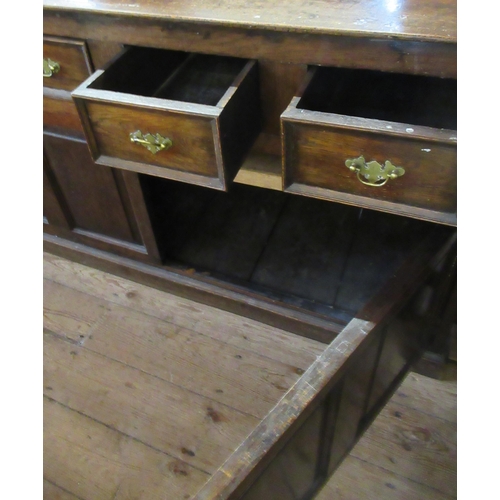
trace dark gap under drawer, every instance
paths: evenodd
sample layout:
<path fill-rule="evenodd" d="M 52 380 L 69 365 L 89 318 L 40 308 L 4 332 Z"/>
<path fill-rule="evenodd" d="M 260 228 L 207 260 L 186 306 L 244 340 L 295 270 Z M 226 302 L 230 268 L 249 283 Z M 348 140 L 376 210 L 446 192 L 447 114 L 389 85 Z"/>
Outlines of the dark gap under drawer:
<path fill-rule="evenodd" d="M 299 102 L 297 108 L 336 114 L 425 126 L 455 130 L 457 126 L 457 83 L 455 79 L 446 79 L 416 75 L 407 75 L 355 69 L 317 67 L 312 79 Z"/>
<path fill-rule="evenodd" d="M 421 241 L 436 226 L 431 223 L 290 194 L 243 185 L 234 185 L 230 192 L 224 193 L 182 183 L 141 175 L 141 183 L 155 233 L 165 265 L 208 275 L 221 281 L 275 300 L 346 322 L 379 290 Z M 450 232 L 450 228 L 443 226 L 442 230 Z"/>

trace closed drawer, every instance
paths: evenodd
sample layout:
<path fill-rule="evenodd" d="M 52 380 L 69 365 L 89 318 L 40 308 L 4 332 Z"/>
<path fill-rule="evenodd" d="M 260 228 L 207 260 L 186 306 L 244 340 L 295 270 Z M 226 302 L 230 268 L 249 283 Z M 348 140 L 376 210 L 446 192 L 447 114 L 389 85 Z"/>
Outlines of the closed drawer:
<path fill-rule="evenodd" d="M 335 68 L 312 68 L 302 89 L 282 115 L 284 161 L 284 187 L 285 191 L 411 216 L 452 225 L 456 225 L 456 114 L 456 80 Z"/>
<path fill-rule="evenodd" d="M 85 42 L 83 41 L 62 38 L 44 37 L 43 42 L 44 76 L 44 86 L 50 88 L 65 90 L 73 90 L 92 74 L 93 70 L 89 54 Z"/>
<path fill-rule="evenodd" d="M 65 96 L 66 92 L 49 90 L 45 89 L 43 99 L 43 121 L 44 129 L 58 133 L 65 134 L 69 132 L 70 135 L 83 137 L 83 130 L 79 116 L 73 101 Z"/>
<path fill-rule="evenodd" d="M 133 47 L 128 49 L 104 70 L 99 70 L 71 94 L 78 108 L 94 159 L 97 163 L 223 190 L 233 179 L 260 129 L 260 117 L 257 66 L 255 62 L 236 58 L 191 54 L 181 52 Z"/>

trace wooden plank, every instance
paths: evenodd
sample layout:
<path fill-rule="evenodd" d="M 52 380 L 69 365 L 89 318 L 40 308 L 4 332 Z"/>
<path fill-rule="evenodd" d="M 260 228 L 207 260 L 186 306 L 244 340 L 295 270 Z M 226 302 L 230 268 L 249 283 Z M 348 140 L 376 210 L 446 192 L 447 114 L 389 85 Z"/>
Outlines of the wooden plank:
<path fill-rule="evenodd" d="M 451 500 L 455 497 L 440 492 L 424 484 L 412 481 L 405 477 L 372 464 L 350 455 L 340 466 L 334 475 L 315 498 L 315 500 L 396 500 Z"/>
<path fill-rule="evenodd" d="M 450 366 L 450 371 L 455 373 L 450 373 L 448 380 L 437 380 L 426 377 L 413 372 L 407 376 L 404 382 L 396 392 L 393 397 L 394 402 L 409 409 L 418 409 L 420 412 L 430 416 L 435 416 L 453 424 L 457 424 L 457 396 L 456 367 Z"/>
<path fill-rule="evenodd" d="M 43 288 L 44 315 L 43 322 L 44 328 L 60 334 L 72 341 L 82 343 L 90 336 L 97 323 L 106 313 L 108 309 L 106 305 L 103 301 L 86 294 L 74 292 L 71 288 L 69 288 L 44 279 Z"/>
<path fill-rule="evenodd" d="M 391 400 L 377 419 L 377 425 L 372 425 L 366 432 L 363 438 L 352 452 L 352 456 L 418 482 L 423 476 L 427 485 L 442 493 L 455 497 L 457 493 L 457 472 L 456 468 L 457 454 L 457 426 L 448 421 L 439 419 L 403 406 Z"/>
<path fill-rule="evenodd" d="M 50 279 L 78 290 L 126 307 L 204 334 L 247 351 L 255 352 L 274 360 L 293 365 L 305 370 L 324 349 L 325 345 L 319 342 L 294 335 L 247 318 L 243 319 L 237 315 L 166 293 L 156 289 L 146 286 L 46 253 L 44 253 L 44 275 Z"/>
<path fill-rule="evenodd" d="M 44 498 L 55 500 L 91 499 L 100 500 L 124 500 L 132 498 L 164 499 L 167 494 L 177 499 L 190 498 L 198 485 L 206 480 L 207 474 L 192 467 L 184 461 L 171 457 L 80 413 L 73 411 L 51 399 L 44 398 Z"/>
<path fill-rule="evenodd" d="M 233 182 L 279 191 L 282 191 L 281 157 L 272 155 L 255 153 L 248 155 Z"/>
<path fill-rule="evenodd" d="M 78 497 L 54 484 L 45 479 L 44 478 L 43 485 L 43 498 L 49 500 L 47 499 L 54 500 L 83 500 Z"/>
<path fill-rule="evenodd" d="M 44 334 L 44 393 L 64 405 L 99 421 L 110 427 L 130 436 L 174 458 L 181 459 L 203 471 L 213 472 L 242 441 L 257 424 L 259 420 L 210 399 L 203 397 L 121 363 L 89 351 L 81 346 L 65 341 L 50 334 Z"/>
<path fill-rule="evenodd" d="M 90 350 L 150 374 L 178 386 L 259 418 L 263 418 L 304 371 L 298 367 L 280 363 L 175 325 L 104 301 L 55 283 L 44 280 L 47 288 L 44 309 L 51 320 L 45 327 L 52 332 L 78 342 Z M 93 314 L 101 321 L 92 323 L 90 330 L 91 335 L 81 333 L 89 322 L 87 317 Z M 75 317 L 79 327 L 74 327 Z"/>

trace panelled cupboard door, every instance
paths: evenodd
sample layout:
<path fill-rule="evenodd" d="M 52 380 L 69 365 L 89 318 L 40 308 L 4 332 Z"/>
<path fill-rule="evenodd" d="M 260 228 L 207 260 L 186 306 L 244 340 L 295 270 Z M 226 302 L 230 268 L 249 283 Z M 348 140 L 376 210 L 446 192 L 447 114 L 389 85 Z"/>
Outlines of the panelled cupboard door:
<path fill-rule="evenodd" d="M 45 231 L 105 249 L 143 254 L 147 254 L 140 226 L 136 216 L 138 200 L 132 201 L 131 191 L 135 186 L 119 172 L 115 172 L 112 168 L 96 166 L 90 156 L 87 145 L 82 139 L 66 137 L 44 132 L 44 215 Z"/>

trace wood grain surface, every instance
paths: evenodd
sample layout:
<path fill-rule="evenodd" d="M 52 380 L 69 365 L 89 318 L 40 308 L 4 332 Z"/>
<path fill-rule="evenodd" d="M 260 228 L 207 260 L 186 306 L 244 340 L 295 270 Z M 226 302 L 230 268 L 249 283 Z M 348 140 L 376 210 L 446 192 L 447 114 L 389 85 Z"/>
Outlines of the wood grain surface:
<path fill-rule="evenodd" d="M 437 2 L 430 0 L 406 0 L 399 2 L 384 2 L 377 0 L 335 0 L 327 2 L 316 0 L 305 2 L 301 0 L 293 0 L 281 5 L 269 0 L 262 1 L 252 0 L 210 0 L 201 4 L 194 0 L 174 0 L 167 3 L 155 0 L 138 0 L 132 4 L 124 1 L 102 0 L 90 2 L 83 0 L 43 0 L 44 8 L 51 8 L 130 15 L 172 20 L 201 21 L 208 24 L 212 23 L 278 30 L 312 31 L 335 34 L 347 32 L 359 35 L 390 35 L 398 37 L 416 37 L 452 41 L 456 40 L 456 0 L 441 0 Z"/>

